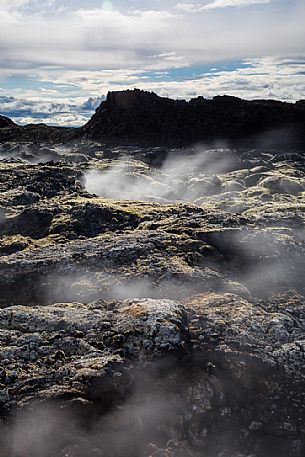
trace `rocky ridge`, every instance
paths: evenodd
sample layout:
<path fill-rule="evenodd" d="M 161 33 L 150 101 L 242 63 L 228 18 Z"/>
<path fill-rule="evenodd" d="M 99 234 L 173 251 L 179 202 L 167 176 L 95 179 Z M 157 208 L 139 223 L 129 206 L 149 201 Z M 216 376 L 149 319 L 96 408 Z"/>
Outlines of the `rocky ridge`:
<path fill-rule="evenodd" d="M 217 96 L 210 100 L 200 97 L 192 99 L 188 102 L 184 100 L 174 100 L 163 97 L 159 97 L 155 94 L 136 89 L 131 91 L 110 92 L 91 119 L 80 131 L 81 136 L 90 139 L 112 138 L 124 140 L 128 142 L 140 140 L 149 144 L 153 142 L 170 144 L 174 142 L 187 144 L 197 141 L 213 141 L 222 139 L 248 142 L 253 145 L 257 135 L 268 134 L 269 139 L 277 132 L 278 139 L 273 138 L 273 146 L 277 143 L 282 146 L 285 139 L 289 138 L 290 148 L 292 140 L 297 144 L 304 144 L 304 130 L 305 116 L 304 103 L 300 101 L 294 104 L 287 103 L 271 100 L 261 100 L 249 101 L 230 96 Z M 256 141 L 263 141 L 265 138 L 257 138 Z"/>
<path fill-rule="evenodd" d="M 164 97 L 159 97 L 155 93 L 136 89 L 108 93 L 107 99 L 103 101 L 87 124 L 79 128 L 61 128 L 49 127 L 42 124 L 20 127 L 1 115 L 0 124 L 0 141 L 66 142 L 75 139 L 83 139 L 113 143 L 137 144 L 150 146 L 154 144 L 173 145 L 189 145 L 195 142 L 203 142 L 227 141 L 229 145 L 240 146 L 261 147 L 267 144 L 273 148 L 294 147 L 299 148 L 304 146 L 305 105 L 303 99 L 295 103 L 290 103 L 273 100 L 257 100 L 249 101 L 230 96 L 217 96 L 212 99 L 207 99 L 199 97 L 192 99 L 188 102 L 184 100 L 175 100 Z"/>

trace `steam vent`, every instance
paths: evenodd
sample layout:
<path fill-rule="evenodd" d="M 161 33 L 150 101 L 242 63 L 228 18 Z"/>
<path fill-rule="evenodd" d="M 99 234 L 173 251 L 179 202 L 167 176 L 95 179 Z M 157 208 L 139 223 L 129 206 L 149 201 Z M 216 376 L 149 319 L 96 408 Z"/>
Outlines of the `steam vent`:
<path fill-rule="evenodd" d="M 79 128 L 61 128 L 38 125 L 20 126 L 2 115 L 0 121 L 0 456 L 10 457 L 305 457 L 305 102 L 287 103 L 269 100 L 248 101 L 233 97 L 196 98 L 188 102 L 159 97 L 152 92 L 134 91 L 110 92 L 87 124 Z"/>

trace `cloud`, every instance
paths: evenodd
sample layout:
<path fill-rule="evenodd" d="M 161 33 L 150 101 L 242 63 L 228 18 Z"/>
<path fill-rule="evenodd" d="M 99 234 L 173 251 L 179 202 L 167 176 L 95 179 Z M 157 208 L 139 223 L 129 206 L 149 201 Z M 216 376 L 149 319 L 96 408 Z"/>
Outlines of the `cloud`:
<path fill-rule="evenodd" d="M 0 102 L 1 106 L 3 104 L 10 103 L 15 101 L 15 98 L 14 97 L 6 96 L 0 96 Z"/>
<path fill-rule="evenodd" d="M 184 3 L 179 3 L 176 8 L 182 11 L 193 13 L 194 12 L 198 12 L 217 9 L 219 8 L 236 7 L 246 7 L 255 5 L 259 5 L 271 3 L 272 0 L 215 0 L 205 5 L 200 4 Z"/>
<path fill-rule="evenodd" d="M 81 110 L 86 111 L 92 111 L 97 109 L 101 103 L 101 102 L 105 100 L 107 98 L 104 96 L 99 96 L 95 98 L 93 97 L 89 97 L 89 99 L 81 105 Z"/>
<path fill-rule="evenodd" d="M 116 10 L 105 10 L 101 8 L 94 9 L 81 9 L 59 15 L 45 17 L 12 11 L 11 15 L 0 16 L 0 25 L 1 55 L 2 68 L 27 69 L 49 66 L 59 66 L 64 68 L 85 69 L 135 68 L 141 66 L 145 63 L 150 64 L 150 55 L 171 51 L 164 48 L 168 35 L 172 33 L 175 21 L 179 21 L 179 17 L 166 11 L 133 11 L 125 14 Z"/>
<path fill-rule="evenodd" d="M 19 9 L 18 15 L 11 11 L 12 21 L 6 17 L 0 17 L 1 63 L 2 69 L 25 69 L 29 71 L 36 68 L 57 67 L 78 71 L 122 69 L 127 70 L 145 69 L 164 70 L 170 67 L 177 68 L 201 62 L 225 60 L 237 58 L 258 57 L 265 55 L 305 54 L 304 37 L 305 5 L 300 0 L 296 0 L 284 9 L 278 1 L 270 3 L 267 15 L 264 8 L 254 9 L 250 15 L 246 8 L 233 8 L 229 18 L 223 6 L 233 5 L 233 0 L 216 0 L 205 5 L 199 4 L 183 4 L 190 9 L 215 9 L 215 13 L 207 14 L 203 11 L 199 14 L 184 14 L 175 8 L 148 10 L 136 10 L 122 11 L 99 8 L 68 10 L 59 15 L 54 13 L 56 5 L 47 16 L 30 14 L 30 9 Z M 238 5 L 245 5 L 246 0 L 238 0 Z"/>
<path fill-rule="evenodd" d="M 85 3 L 80 0 L 0 0 L 0 88 L 0 95 L 13 96 L 24 105 L 25 101 L 36 103 L 43 119 L 57 119 L 65 113 L 72 114 L 70 107 L 49 112 L 52 103 L 74 106 L 80 122 L 96 109 L 88 99 L 104 96 L 109 90 L 120 90 L 137 87 L 155 91 L 161 95 L 182 98 L 189 98 L 197 95 L 212 96 L 219 93 L 227 93 L 248 98 L 277 98 L 285 100 L 295 100 L 301 98 L 304 91 L 304 68 L 301 63 L 293 65 L 293 58 L 303 62 L 305 54 L 305 5 L 303 0 L 273 0 L 262 6 L 268 0 L 207 0 L 203 2 L 180 3 L 178 9 L 176 0 L 153 1 L 143 0 L 112 2 L 112 7 L 106 2 L 91 0 Z M 24 107 L 23 121 L 31 118 L 35 121 L 40 116 L 33 112 L 33 107 Z M 229 14 L 226 6 L 245 6 L 258 5 L 249 12 L 248 8 L 231 8 Z M 233 68 L 223 68 L 224 62 L 233 62 Z M 7 109 L 8 105 L 1 103 L 0 112 Z M 238 62 L 247 60 L 248 65 L 242 67 Z M 21 110 L 15 115 L 21 119 Z M 41 107 L 42 102 L 46 104 L 47 109 Z M 84 107 L 79 112 L 79 106 L 84 103 Z"/>
<path fill-rule="evenodd" d="M 75 127 L 83 125 L 89 120 L 89 118 L 79 114 L 75 113 L 58 113 L 60 114 L 55 114 L 50 117 L 41 115 L 41 117 L 24 116 L 16 118 L 12 118 L 15 122 L 21 125 L 34 124 L 38 124 L 43 123 L 47 125 L 54 126 Z"/>
<path fill-rule="evenodd" d="M 220 65 L 194 77 L 185 77 L 178 80 L 173 77 L 170 70 L 166 72 L 129 71 L 117 70 L 97 72 L 84 71 L 86 72 L 63 71 L 55 75 L 44 73 L 35 75 L 48 83 L 53 80 L 54 87 L 70 91 L 70 96 L 65 97 L 57 90 L 23 91 L 19 91 L 13 96 L 1 95 L 0 89 L 0 113 L 12 118 L 16 123 L 43 122 L 54 125 L 81 125 L 85 123 L 104 99 L 108 91 L 131 89 L 135 87 L 146 90 L 152 90 L 161 96 L 188 99 L 201 95 L 207 98 L 225 94 L 250 99 L 278 99 L 293 102 L 304 97 L 305 89 L 305 56 L 294 58 L 275 58 L 249 59 L 242 62 L 230 69 L 224 65 Z"/>
<path fill-rule="evenodd" d="M 0 95 L 0 110 L 1 114 L 11 118 L 17 123 L 21 125 L 32 123 L 45 123 L 49 125 L 54 125 L 77 126 L 85 124 L 93 114 L 95 110 L 105 98 L 105 96 L 91 97 L 85 101 L 82 97 L 75 99 L 60 99 L 56 100 L 42 99 L 26 99 L 3 96 Z"/>
<path fill-rule="evenodd" d="M 50 8 L 54 5 L 56 0 L 1 0 L 0 9 L 0 19 L 3 18 L 8 22 L 17 22 L 23 19 L 28 15 L 35 16 L 35 15 L 42 16 L 46 16 L 50 12 Z"/>
<path fill-rule="evenodd" d="M 30 0 L 1 0 L 0 10 L 2 11 L 6 10 L 8 11 L 12 11 L 18 9 L 27 5 L 32 1 Z"/>

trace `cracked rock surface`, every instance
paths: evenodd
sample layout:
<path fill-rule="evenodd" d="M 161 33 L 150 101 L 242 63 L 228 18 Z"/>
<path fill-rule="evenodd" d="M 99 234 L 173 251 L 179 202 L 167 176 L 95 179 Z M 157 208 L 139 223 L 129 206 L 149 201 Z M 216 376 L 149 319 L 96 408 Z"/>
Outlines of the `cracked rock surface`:
<path fill-rule="evenodd" d="M 84 457 L 88 456 L 127 457 L 173 456 L 184 457 L 302 457 L 305 452 L 305 364 L 305 291 L 304 272 L 305 164 L 303 151 L 189 148 L 185 150 L 156 148 L 111 147 L 96 143 L 81 142 L 63 145 L 2 143 L 0 150 L 0 450 L 6 457 Z"/>

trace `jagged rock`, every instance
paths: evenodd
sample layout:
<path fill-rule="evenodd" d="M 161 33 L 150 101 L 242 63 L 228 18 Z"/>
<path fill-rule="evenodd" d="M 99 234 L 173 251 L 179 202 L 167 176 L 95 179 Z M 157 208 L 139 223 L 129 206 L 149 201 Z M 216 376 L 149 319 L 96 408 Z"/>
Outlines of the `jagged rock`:
<path fill-rule="evenodd" d="M 0 128 L 16 127 L 17 126 L 13 121 L 6 117 L 0 115 Z"/>
<path fill-rule="evenodd" d="M 120 405 L 120 413 L 113 413 L 103 427 L 103 435 L 107 440 L 95 437 L 82 429 L 77 432 L 84 437 L 80 448 L 87 451 L 96 447 L 101 451 L 106 451 L 109 444 L 114 445 L 113 428 L 129 434 L 127 456 L 135 452 L 136 441 L 143 453 L 144 441 L 133 432 L 137 420 L 141 421 L 144 436 L 153 437 L 159 427 L 168 427 L 170 419 L 176 428 L 165 428 L 164 432 L 168 439 L 183 440 L 186 434 L 189 447 L 216 455 L 229 447 L 231 452 L 246 452 L 250 446 L 258 457 L 275 448 L 279 456 L 291 455 L 296 442 L 299 442 L 297 456 L 303 452 L 301 425 L 305 412 L 302 406 L 302 387 L 304 380 L 304 354 L 301 349 L 303 317 L 296 318 L 296 311 L 303 316 L 305 310 L 297 305 L 298 298 L 291 305 L 288 314 L 275 307 L 271 309 L 263 304 L 252 303 L 232 294 L 207 293 L 185 300 L 183 304 L 167 300 L 135 299 L 111 304 L 100 302 L 84 305 L 78 303 L 50 305 L 46 307 L 12 307 L 0 311 L 1 335 L 1 360 L 6 372 L 3 388 L 2 407 L 11 403 L 22 406 L 48 400 L 56 400 L 61 406 L 82 404 L 86 418 L 93 414 L 97 404 L 105 411 L 111 411 L 115 405 Z M 154 404 L 159 412 L 154 416 L 153 406 L 158 394 L 166 405 L 166 410 Z M 176 386 L 166 400 L 159 389 L 169 389 Z M 70 437 L 61 437 L 61 447 L 68 446 Z M 278 331 L 279 327 L 287 336 L 284 346 Z M 52 455 L 58 442 L 42 455 Z M 146 399 L 147 407 L 140 407 L 142 398 Z M 170 357 L 165 365 L 160 361 Z M 280 403 L 279 398 L 285 398 L 285 403 Z"/>
<path fill-rule="evenodd" d="M 2 129 L 0 126 L 0 141 L 3 142 L 21 142 L 25 141 L 44 142 L 55 143 L 68 141 L 72 137 L 74 132 L 71 129 L 62 127 L 53 127 L 42 124 L 31 124 L 24 126 L 20 126 L 14 123 L 9 119 L 5 117 L 3 122 L 3 116 L 1 116 L 1 124 L 3 125 Z"/>
<path fill-rule="evenodd" d="M 305 267 L 304 152 L 243 149 L 178 149 L 114 147 L 82 142 L 70 146 L 22 143 L 2 145 L 0 167 L 0 410 L 1 417 L 0 432 L 1 452 L 8 457 L 82 457 L 95 455 L 111 457 L 147 457 L 154 455 L 233 457 L 302 457 L 304 453 L 304 377 L 305 287 L 302 273 Z M 58 154 L 56 161 L 49 161 L 50 150 Z M 217 103 L 232 103 L 221 99 Z"/>
<path fill-rule="evenodd" d="M 297 194 L 305 190 L 305 180 L 302 184 L 299 180 L 291 178 L 279 177 L 275 176 L 275 177 L 270 176 L 260 181 L 260 185 L 265 187 L 271 191 L 271 192 L 275 192 L 287 194 Z"/>
<path fill-rule="evenodd" d="M 115 231 L 121 229 L 134 228 L 139 224 L 139 219 L 136 214 L 121 211 L 117 208 L 88 201 L 87 203 L 76 204 L 68 210 L 68 214 L 64 212 L 60 212 L 57 216 L 53 218 L 49 233 L 53 234 L 60 233 L 72 233 L 77 236 L 92 237 L 107 231 Z"/>
<path fill-rule="evenodd" d="M 209 139 L 232 138 L 244 138 L 272 130 L 282 130 L 282 135 L 290 136 L 295 139 L 296 143 L 304 141 L 303 133 L 305 118 L 305 112 L 303 104 L 291 104 L 269 100 L 246 101 L 236 97 L 218 96 L 210 100 L 200 97 L 193 99 L 189 102 L 159 97 L 156 94 L 135 89 L 134 91 L 109 92 L 107 98 L 96 111 L 91 120 L 81 129 L 79 134 L 91 139 L 112 138 L 126 141 L 155 142 L 165 143 L 170 142 L 191 142 Z M 278 140 L 274 139 L 272 144 L 276 144 Z"/>
<path fill-rule="evenodd" d="M 118 142 L 146 144 L 156 143 L 161 144 L 192 144 L 198 141 L 213 141 L 223 139 L 232 140 L 253 145 L 256 141 L 262 144 L 271 145 L 281 148 L 285 143 L 289 147 L 304 145 L 304 134 L 305 112 L 303 100 L 293 104 L 272 100 L 257 100 L 249 101 L 230 96 L 217 96 L 210 100 L 200 97 L 193 99 L 188 102 L 184 100 L 174 100 L 158 96 L 154 93 L 136 89 L 116 92 L 109 92 L 106 100 L 102 102 L 100 106 L 87 124 L 79 129 L 51 127 L 41 124 L 19 127 L 6 118 L 1 117 L 0 132 L 0 141 L 30 141 L 56 143 L 70 141 L 76 139 L 102 140 L 108 142 Z"/>

